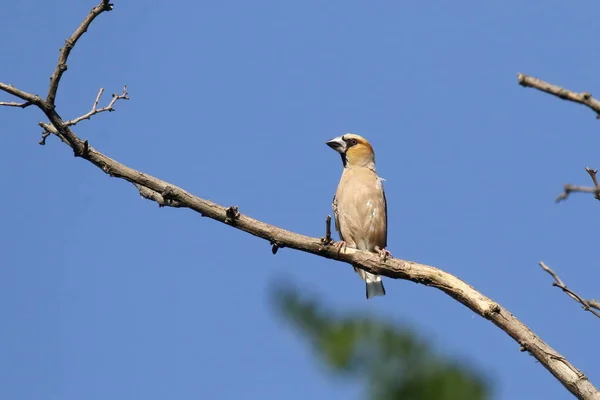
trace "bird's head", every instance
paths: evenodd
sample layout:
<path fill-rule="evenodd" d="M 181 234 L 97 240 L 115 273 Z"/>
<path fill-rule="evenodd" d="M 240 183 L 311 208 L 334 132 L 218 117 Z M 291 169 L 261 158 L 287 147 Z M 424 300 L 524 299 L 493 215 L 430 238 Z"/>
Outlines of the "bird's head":
<path fill-rule="evenodd" d="M 374 151 L 370 143 L 364 138 L 358 135 L 350 133 L 331 139 L 325 143 L 340 154 L 344 165 L 344 167 L 366 167 L 375 170 L 375 160 Z"/>

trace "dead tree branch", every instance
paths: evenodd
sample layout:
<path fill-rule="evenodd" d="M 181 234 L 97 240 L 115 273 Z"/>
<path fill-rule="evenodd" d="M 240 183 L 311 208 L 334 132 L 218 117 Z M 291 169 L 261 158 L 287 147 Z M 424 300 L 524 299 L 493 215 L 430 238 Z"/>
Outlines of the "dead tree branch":
<path fill-rule="evenodd" d="M 55 100 L 61 78 L 64 73 L 68 68 L 67 61 L 70 54 L 77 42 L 86 31 L 95 18 L 106 11 L 110 11 L 113 9 L 113 5 L 107 0 L 102 0 L 98 5 L 93 8 L 88 15 L 82 22 L 68 39 L 66 39 L 64 47 L 60 51 L 59 58 L 54 71 L 50 79 L 50 85 L 46 99 L 46 106 L 54 109 Z"/>
<path fill-rule="evenodd" d="M 100 89 L 90 111 L 72 120 L 66 121 L 65 124 L 67 126 L 73 126 L 82 121 L 83 120 L 89 120 L 93 115 L 104 112 L 111 112 L 115 111 L 114 104 L 119 100 L 129 100 L 129 95 L 127 90 L 127 86 L 124 86 L 123 91 L 121 94 L 116 93 L 112 95 L 112 99 L 106 107 L 101 108 L 97 108 L 101 97 L 104 91 L 104 87 Z"/>
<path fill-rule="evenodd" d="M 598 170 L 596 170 L 586 167 L 585 169 L 588 173 L 593 181 L 594 187 L 577 186 L 569 184 L 564 184 L 563 191 L 555 200 L 556 203 L 560 202 L 567 199 L 570 194 L 574 192 L 587 193 L 592 193 L 597 200 L 600 200 L 600 185 L 597 179 L 597 174 Z"/>
<path fill-rule="evenodd" d="M 583 374 L 566 359 L 537 336 L 510 312 L 463 281 L 446 272 L 434 267 L 409 261 L 392 258 L 383 261 L 377 254 L 348 248 L 341 252 L 329 241 L 330 231 L 329 226 L 324 239 L 301 235 L 260 221 L 240 213 L 237 207 L 225 207 L 194 195 L 172 184 L 127 166 L 101 153 L 91 146 L 87 140 L 82 140 L 72 131 L 73 121 L 63 121 L 55 109 L 54 103 L 61 77 L 66 69 L 66 61 L 74 45 L 95 18 L 103 12 L 111 10 L 113 6 L 105 0 L 96 6 L 67 41 L 65 46 L 61 51 L 46 99 L 21 91 L 9 85 L 0 83 L 0 89 L 38 107 L 48 119 L 50 123 L 41 123 L 45 133 L 56 134 L 73 150 L 75 156 L 85 159 L 109 175 L 133 183 L 144 198 L 155 201 L 162 206 L 189 208 L 204 216 L 268 241 L 272 244 L 274 253 L 280 248 L 289 248 L 358 266 L 370 272 L 396 279 L 409 280 L 439 289 L 484 318 L 489 320 L 515 340 L 522 350 L 530 353 L 575 396 L 581 399 L 600 399 L 600 393 Z M 96 109 L 96 101 L 91 111 Z"/>
<path fill-rule="evenodd" d="M 565 100 L 581 104 L 587 106 L 596 113 L 597 118 L 600 118 L 600 102 L 592 97 L 591 93 L 587 92 L 576 93 L 572 91 L 544 81 L 540 79 L 520 73 L 517 75 L 519 84 L 524 87 L 530 87 L 550 94 Z"/>
<path fill-rule="evenodd" d="M 600 118 L 600 101 L 594 99 L 589 92 L 585 92 L 577 93 L 572 91 L 549 83 L 536 78 L 519 73 L 518 78 L 519 84 L 525 87 L 531 87 L 558 97 L 562 99 L 585 105 L 596 113 L 597 118 Z M 588 311 L 600 318 L 600 303 L 596 300 L 586 300 L 568 288 L 556 273 L 544 263 L 540 262 L 539 264 L 542 269 L 552 276 L 554 280 L 553 285 L 561 289 L 574 300 L 578 302 L 583 306 L 584 310 Z M 600 200 L 600 183 L 598 182 L 597 175 L 598 169 L 584 168 L 592 180 L 594 186 L 590 187 L 565 184 L 563 188 L 563 192 L 555 199 L 557 203 L 567 199 L 570 194 L 576 192 L 594 194 L 595 199 Z"/>
<path fill-rule="evenodd" d="M 554 281 L 552 285 L 561 289 L 570 297 L 574 300 L 578 302 L 583 306 L 584 310 L 588 311 L 595 315 L 596 317 L 600 318 L 600 313 L 595 310 L 600 310 L 600 302 L 594 299 L 588 300 L 585 299 L 580 296 L 567 287 L 557 274 L 543 262 L 540 260 L 539 264 L 541 268 L 553 277 Z"/>
<path fill-rule="evenodd" d="M 586 106 L 596 113 L 597 119 L 600 119 L 600 101 L 592 97 L 591 93 L 587 92 L 577 93 L 528 75 L 518 73 L 517 76 L 519 84 L 524 87 L 530 87 L 550 94 L 565 100 L 581 104 Z M 569 184 L 564 184 L 563 191 L 555 200 L 557 203 L 567 199 L 570 194 L 575 192 L 588 193 L 592 193 L 597 200 L 600 200 L 600 187 L 596 175 L 598 171 L 587 167 L 585 168 L 594 183 L 594 187 L 588 187 Z"/>
<path fill-rule="evenodd" d="M 0 102 L 0 106 L 14 107 L 25 108 L 31 105 L 32 105 L 32 103 L 28 101 L 24 102 Z"/>
<path fill-rule="evenodd" d="M 598 170 L 596 169 L 592 169 L 588 167 L 585 167 L 586 171 L 590 176 L 594 185 L 594 198 L 600 201 L 600 183 L 598 182 L 597 175 Z"/>
<path fill-rule="evenodd" d="M 18 103 L 12 102 L 3 102 L 2 105 L 7 106 L 14 106 L 24 108 L 31 105 L 41 106 L 42 100 L 39 96 L 28 93 L 18 89 L 11 85 L 0 82 L 0 90 L 10 94 L 24 101 L 23 106 Z"/>

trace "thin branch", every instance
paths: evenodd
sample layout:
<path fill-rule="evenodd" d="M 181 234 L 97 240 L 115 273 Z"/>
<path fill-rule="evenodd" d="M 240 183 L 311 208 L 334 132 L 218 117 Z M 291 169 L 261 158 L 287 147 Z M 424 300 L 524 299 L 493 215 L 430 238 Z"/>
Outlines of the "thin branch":
<path fill-rule="evenodd" d="M 107 0 L 102 0 L 98 5 L 93 8 L 87 16 L 69 38 L 66 39 L 64 47 L 60 51 L 59 58 L 54 71 L 50 79 L 50 85 L 46 102 L 49 107 L 54 107 L 57 92 L 61 78 L 64 73 L 68 68 L 67 63 L 68 58 L 72 50 L 77 42 L 86 31 L 95 18 L 106 11 L 110 11 L 113 9 L 113 5 Z"/>
<path fill-rule="evenodd" d="M 594 187 L 577 186 L 569 184 L 564 184 L 563 191 L 555 200 L 556 203 L 566 200 L 570 194 L 575 192 L 584 193 L 591 193 L 598 197 L 600 190 Z"/>
<path fill-rule="evenodd" d="M 127 90 L 127 86 L 125 85 L 121 94 L 116 93 L 112 95 L 111 100 L 107 106 L 102 108 L 97 108 L 101 97 L 104 91 L 104 87 L 100 89 L 90 111 L 72 120 L 66 121 L 65 124 L 67 126 L 73 126 L 82 121 L 83 120 L 89 120 L 93 115 L 104 112 L 111 112 L 115 111 L 114 104 L 119 100 L 130 100 L 129 95 Z"/>
<path fill-rule="evenodd" d="M 327 215 L 325 223 L 326 227 L 325 232 L 325 236 L 321 238 L 322 243 L 326 245 L 329 245 L 334 243 L 331 236 L 331 215 Z"/>
<path fill-rule="evenodd" d="M 600 183 L 598 182 L 597 175 L 598 170 L 596 169 L 592 169 L 588 167 L 585 167 L 586 171 L 590 176 L 593 182 L 596 191 L 595 192 L 595 198 L 600 201 Z"/>
<path fill-rule="evenodd" d="M 596 317 L 600 318 L 600 313 L 595 310 L 600 310 L 600 303 L 596 300 L 586 300 L 573 291 L 567 287 L 557 274 L 542 261 L 540 261 L 539 264 L 542 269 L 552 276 L 554 280 L 553 285 L 561 289 L 570 297 L 574 300 L 578 302 L 582 305 L 584 310 L 588 311 L 595 315 Z"/>
<path fill-rule="evenodd" d="M 41 145 L 45 145 L 46 144 L 46 140 L 51 134 L 51 132 L 46 130 L 47 131 L 42 132 L 41 137 L 42 135 L 42 139 L 38 143 Z"/>
<path fill-rule="evenodd" d="M 0 106 L 13 107 L 26 108 L 33 104 L 32 102 L 28 101 L 24 102 L 0 102 Z"/>
<path fill-rule="evenodd" d="M 42 140 L 38 143 L 41 145 L 45 145 L 47 137 L 48 137 L 53 134 L 60 138 L 62 142 L 68 145 L 70 145 L 68 141 L 64 138 L 52 124 L 43 122 L 40 122 L 37 124 L 45 130 L 42 133 Z"/>
<path fill-rule="evenodd" d="M 37 97 L 17 90 L 8 85 L 0 84 L 0 88 L 26 101 L 31 101 L 48 117 L 49 123 L 42 124 L 46 132 L 54 133 L 73 149 L 75 156 L 84 158 L 110 176 L 125 180 L 134 184 L 142 196 L 158 202 L 174 204 L 191 209 L 204 216 L 268 241 L 276 248 L 285 247 L 358 266 L 370 272 L 396 279 L 408 280 L 437 288 L 447 294 L 479 315 L 489 320 L 505 332 L 519 344 L 521 349 L 529 352 L 574 395 L 581 399 L 600 399 L 600 393 L 590 382 L 585 375 L 536 335 L 510 312 L 463 281 L 452 275 L 435 267 L 394 258 L 383 260 L 378 254 L 346 248 L 342 251 L 329 243 L 325 244 L 321 239 L 302 235 L 274 226 L 241 214 L 236 207 L 225 207 L 193 195 L 183 189 L 145 173 L 131 168 L 101 153 L 77 136 L 55 110 L 54 103 L 61 77 L 66 69 L 66 62 L 70 52 L 77 41 L 99 14 L 113 8 L 107 0 L 103 0 L 100 5 L 96 6 L 69 39 L 61 52 L 56 69 L 52 77 L 47 99 L 43 101 Z"/>
<path fill-rule="evenodd" d="M 44 102 L 39 96 L 20 90 L 15 87 L 11 85 L 0 82 L 0 90 L 1 90 L 21 99 L 27 104 L 22 106 L 18 103 L 6 102 L 0 104 L 6 106 L 12 106 L 25 108 L 26 107 L 33 104 L 39 106 Z"/>
<path fill-rule="evenodd" d="M 519 84 L 524 87 L 530 87 L 550 94 L 565 100 L 581 104 L 586 106 L 595 112 L 598 119 L 600 119 L 600 101 L 596 99 L 588 92 L 577 93 L 567 89 L 549 83 L 534 77 L 518 73 L 517 75 Z M 566 200 L 572 192 L 592 193 L 597 200 L 600 200 L 600 186 L 596 177 L 597 171 L 586 167 L 586 170 L 592 179 L 594 187 L 579 186 L 568 184 L 564 185 L 563 191 L 555 200 L 556 203 Z"/>
<path fill-rule="evenodd" d="M 594 187 L 578 186 L 577 185 L 565 184 L 563 188 L 563 192 L 555 199 L 555 202 L 558 203 L 567 199 L 570 194 L 575 192 L 586 193 L 592 193 L 597 200 L 600 200 L 600 185 L 598 182 L 596 175 L 598 171 L 587 167 L 585 169 L 588 173 L 593 181 Z"/>
<path fill-rule="evenodd" d="M 581 104 L 587 106 L 596 113 L 597 118 L 600 118 L 600 101 L 594 99 L 589 92 L 585 92 L 577 93 L 567 89 L 549 83 L 537 78 L 519 73 L 518 74 L 518 83 L 524 87 L 530 87 L 550 94 L 565 100 Z"/>

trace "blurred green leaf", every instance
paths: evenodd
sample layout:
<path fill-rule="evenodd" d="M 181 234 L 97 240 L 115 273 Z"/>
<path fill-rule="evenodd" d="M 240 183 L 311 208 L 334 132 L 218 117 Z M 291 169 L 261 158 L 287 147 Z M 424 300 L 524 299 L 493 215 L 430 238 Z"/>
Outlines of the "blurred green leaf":
<path fill-rule="evenodd" d="M 351 313 L 343 314 L 332 311 L 313 296 L 309 299 L 302 296 L 297 287 L 279 282 L 272 290 L 273 302 L 282 318 L 293 325 L 311 344 L 318 357 L 332 372 L 363 380 L 366 386 L 366 398 L 376 400 L 481 400 L 490 398 L 490 382 L 480 373 L 468 366 L 437 354 L 432 350 L 431 346 L 406 327 L 397 326 L 380 319 L 376 319 L 364 314 Z"/>

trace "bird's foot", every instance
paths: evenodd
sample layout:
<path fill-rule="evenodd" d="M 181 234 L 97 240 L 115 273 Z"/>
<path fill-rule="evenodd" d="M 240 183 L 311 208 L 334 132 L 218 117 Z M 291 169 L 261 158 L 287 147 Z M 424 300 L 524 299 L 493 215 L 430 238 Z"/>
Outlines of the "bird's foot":
<path fill-rule="evenodd" d="M 390 258 L 392 257 L 392 253 L 388 250 L 386 249 L 382 249 L 377 246 L 376 245 L 375 250 L 383 260 L 384 262 L 388 257 Z"/>
<path fill-rule="evenodd" d="M 343 250 L 345 253 L 347 245 L 345 241 L 341 240 L 338 242 L 336 242 L 334 246 L 338 253 L 338 254 Z"/>

